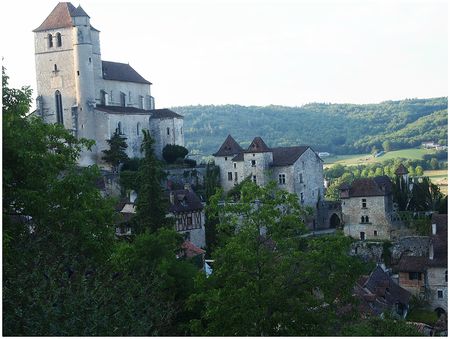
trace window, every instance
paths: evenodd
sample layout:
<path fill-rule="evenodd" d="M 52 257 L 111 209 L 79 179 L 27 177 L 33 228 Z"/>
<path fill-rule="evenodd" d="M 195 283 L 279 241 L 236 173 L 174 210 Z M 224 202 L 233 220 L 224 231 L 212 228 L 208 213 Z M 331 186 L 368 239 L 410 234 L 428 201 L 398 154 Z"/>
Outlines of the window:
<path fill-rule="evenodd" d="M 367 216 L 361 216 L 361 223 L 369 223 L 369 217 Z"/>
<path fill-rule="evenodd" d="M 252 180 L 256 185 L 257 181 L 256 175 L 254 175 L 252 176 Z"/>
<path fill-rule="evenodd" d="M 229 158 L 225 157 L 225 161 L 227 161 L 227 159 Z"/>
<path fill-rule="evenodd" d="M 234 175 L 234 179 L 237 183 L 238 179 L 238 174 L 239 173 L 235 172 L 234 173 L 235 177 Z"/>
<path fill-rule="evenodd" d="M 301 172 L 299 175 L 299 182 L 302 183 L 303 183 L 303 175 Z"/>
<path fill-rule="evenodd" d="M 409 280 L 422 280 L 422 274 L 419 272 L 409 272 Z"/>
<path fill-rule="evenodd" d="M 377 230 L 374 230 L 374 236 L 377 236 L 378 234 Z"/>
<path fill-rule="evenodd" d="M 101 105 L 106 105 L 107 103 L 107 93 L 103 90 L 101 90 L 100 97 L 100 101 Z"/>
<path fill-rule="evenodd" d="M 252 167 L 256 167 L 256 160 L 251 160 L 251 165 Z"/>
<path fill-rule="evenodd" d="M 366 199 L 362 199 L 362 207 L 363 209 L 367 208 L 367 204 Z"/>
<path fill-rule="evenodd" d="M 141 125 L 138 121 L 136 129 L 136 133 L 139 137 L 141 129 Z"/>
<path fill-rule="evenodd" d="M 301 192 L 300 197 L 301 204 L 305 203 L 304 202 L 304 194 L 305 193 Z"/>
<path fill-rule="evenodd" d="M 53 72 L 56 73 L 60 70 L 58 70 L 57 64 L 54 64 L 54 68 Z"/>
<path fill-rule="evenodd" d="M 58 33 L 56 33 L 56 45 L 57 47 L 61 47 L 62 45 L 62 40 L 61 35 L 58 31 Z"/>
<path fill-rule="evenodd" d="M 360 240 L 365 240 L 365 232 L 360 232 Z"/>
<path fill-rule="evenodd" d="M 364 219 L 365 220 L 363 215 L 362 217 L 361 215 L 361 223 L 364 223 Z"/>
<path fill-rule="evenodd" d="M 365 216 L 365 222 L 368 223 L 369 223 L 369 217 L 367 216 Z"/>
<path fill-rule="evenodd" d="M 192 215 L 188 215 L 190 216 L 187 216 L 187 224 L 188 226 L 192 226 L 193 222 Z"/>
<path fill-rule="evenodd" d="M 236 169 L 237 168 L 237 164 L 235 163 L 233 163 L 233 167 Z"/>
<path fill-rule="evenodd" d="M 61 94 L 59 90 L 58 89 L 55 93 L 55 103 L 57 119 L 57 123 L 60 124 L 64 125 L 63 120 L 63 111 L 62 102 L 62 98 Z"/>
<path fill-rule="evenodd" d="M 168 137 L 170 134 L 170 129 L 168 126 L 166 130 Z"/>
<path fill-rule="evenodd" d="M 279 174 L 279 184 L 284 185 L 286 182 L 286 178 L 285 174 Z"/>
<path fill-rule="evenodd" d="M 232 172 L 228 172 L 228 181 L 232 181 L 233 179 L 233 173 Z"/>
<path fill-rule="evenodd" d="M 122 92 L 120 94 L 120 106 L 125 107 L 126 105 L 126 94 Z"/>
<path fill-rule="evenodd" d="M 139 96 L 139 108 L 142 109 L 144 108 L 144 98 L 143 96 Z"/>
<path fill-rule="evenodd" d="M 52 48 L 53 46 L 53 38 L 51 34 L 48 34 L 47 36 L 48 42 L 47 40 L 48 46 L 48 48 Z"/>
<path fill-rule="evenodd" d="M 437 298 L 439 299 L 443 299 L 443 290 L 437 290 Z"/>

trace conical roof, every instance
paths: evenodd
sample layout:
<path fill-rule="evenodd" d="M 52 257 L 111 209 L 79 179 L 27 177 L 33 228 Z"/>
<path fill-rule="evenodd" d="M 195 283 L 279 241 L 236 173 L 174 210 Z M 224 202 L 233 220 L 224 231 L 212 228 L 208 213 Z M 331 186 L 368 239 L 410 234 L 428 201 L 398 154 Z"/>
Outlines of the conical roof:
<path fill-rule="evenodd" d="M 40 26 L 32 31 L 35 32 L 44 31 L 53 29 L 64 28 L 73 26 L 73 17 L 85 16 L 89 17 L 85 11 L 78 5 L 78 9 L 69 2 L 59 2 L 49 15 Z"/>
<path fill-rule="evenodd" d="M 265 143 L 262 139 L 261 137 L 255 137 L 248 148 L 246 152 L 247 153 L 257 153 L 268 152 L 272 151 L 270 149 Z"/>
<path fill-rule="evenodd" d="M 397 175 L 401 175 L 408 174 L 408 171 L 403 164 L 400 164 L 398 168 L 397 168 L 395 172 Z"/>
<path fill-rule="evenodd" d="M 241 146 L 233 139 L 231 135 L 228 135 L 226 139 L 218 151 L 214 154 L 212 155 L 217 156 L 229 156 L 238 154 L 242 152 L 243 152 L 243 150 Z"/>

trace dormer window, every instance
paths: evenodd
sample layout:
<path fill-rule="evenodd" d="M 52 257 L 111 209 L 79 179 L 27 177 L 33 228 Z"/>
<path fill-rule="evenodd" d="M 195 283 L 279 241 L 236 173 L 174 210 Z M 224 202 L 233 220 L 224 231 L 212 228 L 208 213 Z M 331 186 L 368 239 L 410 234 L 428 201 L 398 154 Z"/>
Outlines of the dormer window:
<path fill-rule="evenodd" d="M 61 35 L 58 31 L 58 33 L 56 33 L 56 45 L 57 47 L 61 47 L 62 45 L 62 40 Z"/>
<path fill-rule="evenodd" d="M 48 34 L 47 37 L 48 48 L 52 48 L 53 46 L 53 38 L 51 34 Z"/>

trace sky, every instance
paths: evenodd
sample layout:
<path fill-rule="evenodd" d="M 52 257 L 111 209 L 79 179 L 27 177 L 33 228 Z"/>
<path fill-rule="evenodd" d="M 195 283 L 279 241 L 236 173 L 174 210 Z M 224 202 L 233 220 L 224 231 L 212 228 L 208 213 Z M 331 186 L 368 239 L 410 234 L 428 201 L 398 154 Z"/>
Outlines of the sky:
<path fill-rule="evenodd" d="M 448 3 L 443 0 L 413 1 L 385 0 L 277 0 L 183 0 L 77 0 L 72 2 L 76 6 L 81 5 L 91 18 L 91 24 L 100 31 L 102 60 L 128 63 L 145 78 L 153 83 L 152 94 L 155 98 L 157 108 L 203 104 L 277 105 L 298 106 L 313 102 L 349 103 L 375 103 L 387 100 L 448 96 Z M 13 88 L 28 84 L 35 90 L 34 37 L 32 30 L 41 24 L 56 5 L 58 1 L 40 0 L 9 1 L 0 2 L 0 30 L 2 37 L 0 52 Z"/>

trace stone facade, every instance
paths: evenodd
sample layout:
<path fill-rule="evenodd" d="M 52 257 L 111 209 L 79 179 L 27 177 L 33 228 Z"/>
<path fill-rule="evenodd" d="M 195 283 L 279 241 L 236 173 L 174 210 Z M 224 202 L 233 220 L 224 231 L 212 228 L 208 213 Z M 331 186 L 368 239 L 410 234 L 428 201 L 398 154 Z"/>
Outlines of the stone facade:
<path fill-rule="evenodd" d="M 216 166 L 220 167 L 220 183 L 225 192 L 229 191 L 236 185 L 248 178 L 259 185 L 263 186 L 274 180 L 279 188 L 297 195 L 301 204 L 312 208 L 316 212 L 310 221 L 311 228 L 321 228 L 323 220 L 327 225 L 330 219 L 317 216 L 317 207 L 319 202 L 324 200 L 323 162 L 313 150 L 308 146 L 269 148 L 259 136 L 254 139 L 246 151 L 229 135 L 218 151 L 214 154 Z"/>
<path fill-rule="evenodd" d="M 60 123 L 78 137 L 94 140 L 96 144 L 91 151 L 83 151 L 79 161 L 82 166 L 96 163 L 104 166 L 101 159 L 103 150 L 108 148 L 106 141 L 117 130 L 127 137 L 128 148 L 127 152 L 130 157 L 141 157 L 140 146 L 142 139 L 142 129 L 148 129 L 155 140 L 155 154 L 160 157 L 164 146 L 168 144 L 184 145 L 183 126 L 183 117 L 166 109 L 163 115 L 160 110 L 155 110 L 154 99 L 151 94 L 151 83 L 138 74 L 130 65 L 114 62 L 102 61 L 101 56 L 99 31 L 91 25 L 89 16 L 80 6 L 76 8 L 69 2 L 60 2 L 43 23 L 35 31 L 35 56 L 38 100 L 36 114 L 40 115 L 46 123 Z"/>
<path fill-rule="evenodd" d="M 341 195 L 342 208 L 344 227 L 344 233 L 354 238 L 364 240 L 389 240 L 391 237 L 391 230 L 395 225 L 393 221 L 393 205 L 392 184 L 387 176 L 384 176 L 371 179 L 356 179 L 351 186 L 345 185 L 340 187 Z"/>

